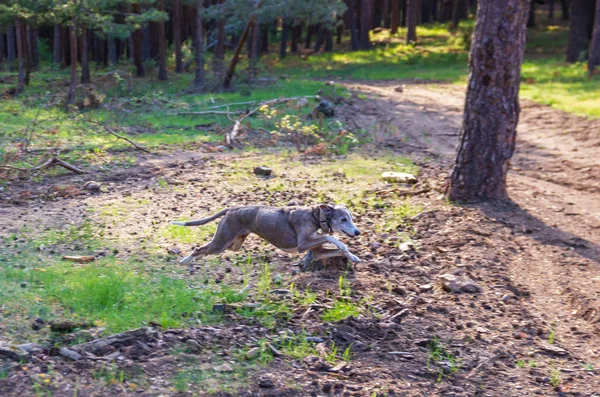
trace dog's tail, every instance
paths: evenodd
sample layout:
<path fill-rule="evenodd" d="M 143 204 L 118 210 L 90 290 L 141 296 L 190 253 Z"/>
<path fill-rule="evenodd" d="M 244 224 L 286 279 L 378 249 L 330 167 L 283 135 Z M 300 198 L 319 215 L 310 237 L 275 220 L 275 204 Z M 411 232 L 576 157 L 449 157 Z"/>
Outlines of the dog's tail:
<path fill-rule="evenodd" d="M 186 226 L 194 226 L 203 225 L 212 221 L 213 221 L 218 218 L 225 215 L 229 210 L 230 209 L 225 209 L 210 217 L 204 218 L 199 220 L 184 222 L 172 221 L 174 222 L 170 222 L 175 225 Z"/>

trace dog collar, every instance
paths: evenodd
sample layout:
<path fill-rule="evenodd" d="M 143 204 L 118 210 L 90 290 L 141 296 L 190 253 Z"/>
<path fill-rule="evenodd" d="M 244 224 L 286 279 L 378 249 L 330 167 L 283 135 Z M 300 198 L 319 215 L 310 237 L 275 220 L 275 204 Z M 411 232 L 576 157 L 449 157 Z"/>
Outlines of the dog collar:
<path fill-rule="evenodd" d="M 319 223 L 321 227 L 319 230 L 321 233 L 332 234 L 333 232 L 328 219 L 324 211 L 320 210 L 319 213 Z"/>

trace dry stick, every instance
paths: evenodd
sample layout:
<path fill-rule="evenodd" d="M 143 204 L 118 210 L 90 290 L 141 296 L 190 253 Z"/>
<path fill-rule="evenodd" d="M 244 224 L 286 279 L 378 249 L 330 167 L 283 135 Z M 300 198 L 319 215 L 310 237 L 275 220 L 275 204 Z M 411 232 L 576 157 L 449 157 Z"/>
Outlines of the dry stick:
<path fill-rule="evenodd" d="M 141 147 L 134 142 L 129 139 L 119 135 L 113 131 L 106 125 L 103 123 L 90 119 L 89 121 L 94 124 L 98 125 L 104 128 L 107 132 L 120 139 L 122 139 L 126 141 L 132 145 L 137 149 L 147 153 L 152 154 L 150 151 L 142 147 Z"/>
<path fill-rule="evenodd" d="M 175 114 L 180 115 L 203 115 L 216 114 L 229 115 L 229 112 L 225 111 L 201 111 L 199 112 L 179 112 Z"/>
<path fill-rule="evenodd" d="M 46 168 L 54 166 L 60 166 L 74 172 L 78 174 L 83 174 L 87 172 L 78 168 L 62 160 L 57 157 L 53 157 L 40 165 L 35 167 L 30 170 L 32 172 Z"/>

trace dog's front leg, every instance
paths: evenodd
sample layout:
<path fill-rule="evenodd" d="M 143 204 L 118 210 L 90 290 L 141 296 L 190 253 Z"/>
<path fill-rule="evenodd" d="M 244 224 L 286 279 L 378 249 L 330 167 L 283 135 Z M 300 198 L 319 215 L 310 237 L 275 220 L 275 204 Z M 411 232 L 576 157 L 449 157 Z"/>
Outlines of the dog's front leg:
<path fill-rule="evenodd" d="M 347 258 L 353 262 L 360 263 L 361 261 L 360 259 L 351 253 L 349 251 L 346 245 L 334 237 L 335 236 L 328 235 L 326 236 L 322 236 L 303 242 L 298 245 L 298 250 L 300 253 L 305 251 L 319 246 L 325 243 L 330 243 L 336 246 Z"/>

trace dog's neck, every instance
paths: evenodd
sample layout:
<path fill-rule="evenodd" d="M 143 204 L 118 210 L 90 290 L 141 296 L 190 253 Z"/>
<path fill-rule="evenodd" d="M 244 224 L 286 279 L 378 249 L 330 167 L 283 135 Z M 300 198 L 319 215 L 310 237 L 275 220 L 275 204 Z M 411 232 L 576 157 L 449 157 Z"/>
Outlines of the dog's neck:
<path fill-rule="evenodd" d="M 333 230 L 332 230 L 328 219 L 324 211 L 318 206 L 313 209 L 313 216 L 318 225 L 318 231 L 319 231 L 325 234 L 333 234 Z"/>

